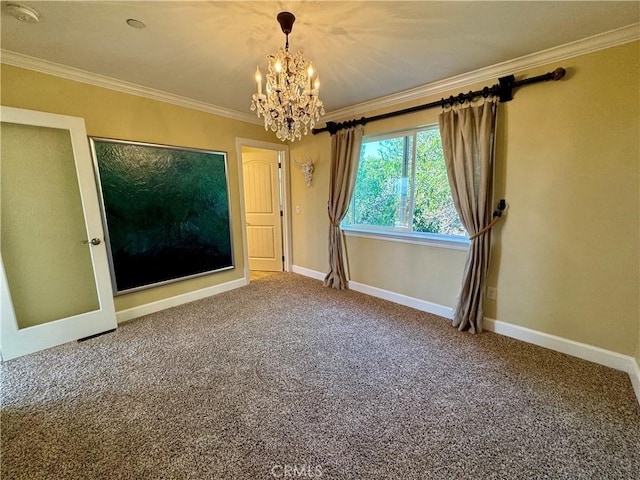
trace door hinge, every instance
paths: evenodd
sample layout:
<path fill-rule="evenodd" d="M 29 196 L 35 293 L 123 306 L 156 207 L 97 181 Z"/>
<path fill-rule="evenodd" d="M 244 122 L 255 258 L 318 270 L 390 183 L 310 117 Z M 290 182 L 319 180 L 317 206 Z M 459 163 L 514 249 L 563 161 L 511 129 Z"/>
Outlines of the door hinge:
<path fill-rule="evenodd" d="M 285 260 L 285 256 L 282 256 L 282 262 L 286 261 Z"/>
<path fill-rule="evenodd" d="M 282 163 L 280 162 L 278 162 L 278 168 L 281 169 L 282 167 Z"/>
<path fill-rule="evenodd" d="M 280 213 L 280 216 L 283 217 L 283 211 L 281 209 Z"/>

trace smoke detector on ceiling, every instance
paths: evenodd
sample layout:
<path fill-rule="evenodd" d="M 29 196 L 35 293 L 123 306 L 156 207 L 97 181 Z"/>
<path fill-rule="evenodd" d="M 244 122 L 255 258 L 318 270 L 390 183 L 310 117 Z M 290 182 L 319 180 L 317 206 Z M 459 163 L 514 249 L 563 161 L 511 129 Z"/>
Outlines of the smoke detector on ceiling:
<path fill-rule="evenodd" d="M 19 21 L 27 23 L 37 23 L 39 19 L 39 13 L 34 9 L 25 5 L 9 3 L 6 6 L 6 11 Z"/>

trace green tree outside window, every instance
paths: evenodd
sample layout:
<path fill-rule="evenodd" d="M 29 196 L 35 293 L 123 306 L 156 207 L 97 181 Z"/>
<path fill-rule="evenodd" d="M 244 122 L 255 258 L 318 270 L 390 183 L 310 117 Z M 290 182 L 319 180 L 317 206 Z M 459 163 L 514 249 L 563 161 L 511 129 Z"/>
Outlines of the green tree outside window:
<path fill-rule="evenodd" d="M 400 133 L 396 135 L 367 139 L 363 144 L 354 195 L 345 222 L 347 226 L 403 232 L 412 232 L 460 236 L 467 236 L 453 204 L 438 128 L 433 127 Z"/>

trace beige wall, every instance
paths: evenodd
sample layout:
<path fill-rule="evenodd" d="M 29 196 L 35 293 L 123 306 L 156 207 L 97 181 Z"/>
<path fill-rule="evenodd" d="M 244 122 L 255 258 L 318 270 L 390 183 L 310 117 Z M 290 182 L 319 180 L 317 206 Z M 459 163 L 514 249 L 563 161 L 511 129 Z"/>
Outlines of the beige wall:
<path fill-rule="evenodd" d="M 120 311 L 196 290 L 242 278 L 244 274 L 244 261 L 240 214 L 240 199 L 235 138 L 240 137 L 268 141 L 274 140 L 261 126 L 233 120 L 190 109 L 19 68 L 2 65 L 0 104 L 15 107 L 74 116 L 85 118 L 87 135 L 146 142 L 209 149 L 227 152 L 232 220 L 235 269 L 115 297 L 116 310 Z"/>
<path fill-rule="evenodd" d="M 498 288 L 498 301 L 486 301 L 486 312 L 488 317 L 544 332 L 640 358 L 640 233 L 639 46 L 636 42 L 561 62 L 568 70 L 567 78 L 561 82 L 540 84 L 517 90 L 513 102 L 501 105 L 496 164 L 496 197 L 505 196 L 510 205 L 507 219 L 493 231 L 494 250 L 488 284 Z M 119 297 L 115 306 L 121 310 L 242 277 L 243 263 L 235 137 L 275 141 L 262 127 L 59 78 L 3 65 L 1 103 L 5 105 L 84 117 L 89 135 L 224 150 L 228 155 L 236 269 Z M 351 275 L 355 281 L 450 307 L 456 295 L 466 253 L 462 251 L 352 237 L 348 239 Z M 316 164 L 313 185 L 308 188 L 294 162 L 291 167 L 293 264 L 321 272 L 327 272 L 327 202 L 330 138 L 325 132 L 291 144 L 291 157 L 303 162 L 309 153 Z M 438 109 L 434 109 L 366 125 L 366 135 L 437 122 Z M 528 76 L 552 70 L 556 64 L 521 72 L 517 76 Z M 436 98 L 426 98 L 412 104 L 423 104 Z M 457 94 L 457 90 L 437 96 Z"/>
<path fill-rule="evenodd" d="M 640 228 L 639 43 L 635 42 L 561 62 L 567 69 L 566 80 L 529 86 L 515 91 L 514 101 L 500 105 L 496 169 L 496 198 L 505 197 L 510 205 L 507 218 L 493 231 L 494 247 L 488 285 L 497 287 L 498 298 L 485 304 L 487 317 L 629 355 L 640 355 Z M 353 237 L 347 240 L 352 280 L 450 307 L 456 297 L 466 252 Z M 330 136 L 326 132 L 292 144 L 291 155 L 302 158 L 308 153 L 318 160 L 313 188 L 307 189 L 299 176 L 292 174 L 292 205 L 301 205 L 301 213 L 293 216 L 293 257 L 296 265 L 323 272 L 328 270 L 326 239 L 328 227 L 326 208 L 330 146 Z M 438 108 L 366 125 L 365 135 L 437 122 Z M 555 69 L 555 64 L 517 73 L 519 77 L 532 76 Z M 437 98 L 425 98 L 415 104 L 427 103 Z M 437 97 L 457 94 L 456 90 Z"/>

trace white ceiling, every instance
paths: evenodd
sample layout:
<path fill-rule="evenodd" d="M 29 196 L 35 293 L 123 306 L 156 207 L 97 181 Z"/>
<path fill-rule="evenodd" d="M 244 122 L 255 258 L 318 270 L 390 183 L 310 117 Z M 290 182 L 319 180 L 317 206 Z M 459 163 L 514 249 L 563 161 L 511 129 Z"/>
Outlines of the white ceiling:
<path fill-rule="evenodd" d="M 285 38 L 275 17 L 281 11 L 291 11 L 297 17 L 290 38 L 290 50 L 303 50 L 306 58 L 313 60 L 322 82 L 320 93 L 328 112 L 430 83 L 640 22 L 640 1 L 501 1 L 495 2 L 363 1 L 256 1 L 137 1 L 115 2 L 83 1 L 26 1 L 20 2 L 36 9 L 41 17 L 37 24 L 22 23 L 6 13 L 6 2 L 2 2 L 1 45 L 2 49 L 125 81 L 248 114 L 255 85 L 253 75 L 257 64 L 265 72 L 266 56 L 284 45 Z M 133 17 L 147 24 L 144 30 L 131 29 L 124 21 Z"/>

